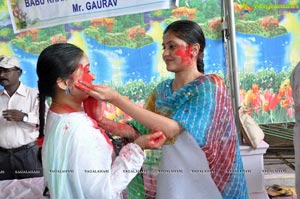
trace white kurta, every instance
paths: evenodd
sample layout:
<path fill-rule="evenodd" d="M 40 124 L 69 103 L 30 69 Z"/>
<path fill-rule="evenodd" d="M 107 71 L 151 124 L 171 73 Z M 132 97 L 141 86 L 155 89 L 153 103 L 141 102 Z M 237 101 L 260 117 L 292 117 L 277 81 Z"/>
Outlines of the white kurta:
<path fill-rule="evenodd" d="M 174 144 L 170 145 L 164 145 L 162 151 L 162 158 L 160 166 L 160 170 L 158 175 L 157 194 L 156 199 L 164 199 L 168 198 L 177 199 L 181 199 L 185 198 L 192 199 L 206 199 L 210 198 L 217 199 L 222 199 L 221 193 L 219 191 L 211 176 L 209 166 L 205 154 L 194 139 L 188 132 L 184 131 L 179 136 Z"/>
<path fill-rule="evenodd" d="M 49 111 L 47 118 L 45 136 L 42 154 L 45 181 L 50 191 L 51 198 L 58 199 L 81 199 L 85 198 L 92 199 L 102 199 L 121 198 L 121 193 L 140 169 L 144 160 L 144 153 L 138 145 L 132 143 L 123 147 L 118 157 L 114 158 L 113 146 L 108 142 L 106 137 L 101 133 L 99 129 L 94 128 L 92 120 L 84 113 L 57 114 L 53 112 Z"/>

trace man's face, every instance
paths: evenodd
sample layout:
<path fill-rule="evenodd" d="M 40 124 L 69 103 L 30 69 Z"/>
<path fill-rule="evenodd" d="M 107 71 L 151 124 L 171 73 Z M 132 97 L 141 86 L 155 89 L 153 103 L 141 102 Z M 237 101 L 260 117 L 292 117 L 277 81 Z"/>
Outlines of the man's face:
<path fill-rule="evenodd" d="M 0 67 L 0 85 L 1 85 L 5 88 L 19 84 L 19 78 L 21 74 L 21 73 L 20 69 L 16 68 L 11 68 L 7 69 L 7 68 Z"/>

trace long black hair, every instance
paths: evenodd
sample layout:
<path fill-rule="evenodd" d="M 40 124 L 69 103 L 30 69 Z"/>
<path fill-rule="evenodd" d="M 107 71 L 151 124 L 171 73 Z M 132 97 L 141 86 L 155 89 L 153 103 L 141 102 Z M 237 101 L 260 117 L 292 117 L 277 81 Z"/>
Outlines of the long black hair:
<path fill-rule="evenodd" d="M 39 132 L 39 137 L 42 137 L 44 133 L 45 117 L 45 103 L 47 96 L 52 98 L 55 96 L 57 87 L 56 86 L 56 82 L 58 78 L 66 79 L 77 69 L 77 65 L 84 53 L 82 49 L 72 44 L 66 43 L 58 43 L 49 46 L 42 51 L 38 58 L 37 65 L 38 84 L 39 96 L 39 117 L 40 121 Z"/>
<path fill-rule="evenodd" d="M 204 73 L 204 63 L 203 59 L 204 55 L 204 51 L 206 43 L 204 34 L 201 28 L 196 22 L 189 20 L 177 20 L 179 21 L 175 21 L 167 26 L 168 27 L 164 30 L 163 34 L 170 33 L 174 34 L 175 36 L 184 41 L 188 44 L 191 45 L 197 43 L 199 43 L 200 47 L 198 55 L 197 64 L 197 68 L 199 72 Z"/>

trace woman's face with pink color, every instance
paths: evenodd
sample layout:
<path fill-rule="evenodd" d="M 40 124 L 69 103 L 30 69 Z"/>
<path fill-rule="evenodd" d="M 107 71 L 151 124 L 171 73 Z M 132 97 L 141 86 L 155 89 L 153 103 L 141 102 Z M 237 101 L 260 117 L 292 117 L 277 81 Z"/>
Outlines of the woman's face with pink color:
<path fill-rule="evenodd" d="M 93 75 L 90 71 L 90 64 L 87 56 L 84 54 L 82 58 L 80 60 L 78 64 L 78 68 L 76 69 L 72 75 L 74 80 L 74 82 L 81 81 L 83 81 L 87 83 L 92 84 L 92 82 L 95 78 L 94 73 Z"/>
<path fill-rule="evenodd" d="M 83 81 L 89 84 L 92 84 L 92 82 L 95 78 L 94 73 L 93 75 L 90 71 L 90 65 L 88 57 L 84 54 L 80 60 L 78 64 L 78 68 L 72 73 L 71 77 L 73 81 L 73 83 L 72 87 L 74 88 L 74 85 L 79 81 Z M 80 90 L 80 92 L 81 92 L 83 93 L 84 92 Z M 79 90 L 76 88 L 75 88 L 75 89 Z"/>
<path fill-rule="evenodd" d="M 165 61 L 167 68 L 167 70 L 173 72 L 177 72 L 181 71 L 194 64 L 195 60 L 193 59 L 192 52 L 192 46 L 187 44 L 186 42 L 182 40 L 177 37 L 172 33 L 167 32 L 163 37 L 163 41 L 162 45 L 163 47 L 163 52 L 162 56 L 164 61 Z"/>

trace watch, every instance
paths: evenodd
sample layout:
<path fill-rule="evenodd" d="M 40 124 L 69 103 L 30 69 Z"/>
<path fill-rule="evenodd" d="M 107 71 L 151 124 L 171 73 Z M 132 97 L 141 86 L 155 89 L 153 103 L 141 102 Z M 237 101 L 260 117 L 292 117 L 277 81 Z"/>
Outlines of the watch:
<path fill-rule="evenodd" d="M 28 114 L 26 113 L 24 113 L 23 120 L 23 122 L 27 122 L 28 120 Z"/>

